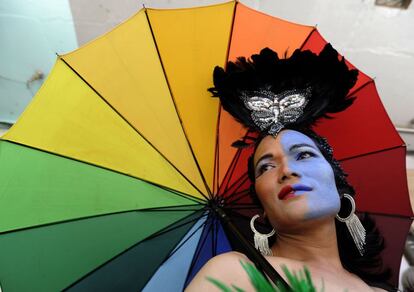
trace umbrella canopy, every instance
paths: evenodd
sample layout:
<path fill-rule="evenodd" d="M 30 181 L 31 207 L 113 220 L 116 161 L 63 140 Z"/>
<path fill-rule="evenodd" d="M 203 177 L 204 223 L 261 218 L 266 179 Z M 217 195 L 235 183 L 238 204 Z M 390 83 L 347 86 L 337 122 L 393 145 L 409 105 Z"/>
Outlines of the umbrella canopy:
<path fill-rule="evenodd" d="M 238 56 L 248 56 L 265 47 L 270 47 L 281 55 L 289 56 L 296 48 L 308 49 L 318 53 L 326 43 L 315 28 L 292 23 L 257 12 L 239 3 L 231 2 L 218 5 L 188 9 L 163 10 L 151 9 L 142 10 L 112 31 L 75 51 L 59 57 L 48 79 L 18 121 L 0 140 L 0 283 L 3 291 L 53 291 L 66 289 L 78 291 L 137 291 L 182 290 L 207 260 L 215 255 L 237 248 L 237 243 L 222 225 L 213 209 L 219 206 L 231 215 L 235 224 L 248 236 L 248 219 L 259 210 L 248 195 L 247 161 L 252 149 L 238 150 L 230 146 L 234 141 L 251 135 L 221 109 L 218 100 L 211 97 L 206 89 L 212 86 L 212 70 L 217 65 L 223 66 Z M 358 97 L 354 105 L 331 120 L 322 121 L 315 130 L 328 138 L 357 192 L 357 210 L 372 213 L 388 244 L 382 258 L 394 268 L 391 284 L 396 285 L 400 259 L 412 215 L 408 195 L 405 171 L 405 147 L 384 110 L 372 79 L 360 72 L 358 80 L 351 94 Z"/>

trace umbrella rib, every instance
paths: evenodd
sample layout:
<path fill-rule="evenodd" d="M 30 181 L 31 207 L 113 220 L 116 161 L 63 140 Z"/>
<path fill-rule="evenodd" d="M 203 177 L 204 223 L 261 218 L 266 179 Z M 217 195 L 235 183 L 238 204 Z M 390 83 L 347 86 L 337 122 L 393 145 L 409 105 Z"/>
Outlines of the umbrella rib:
<path fill-rule="evenodd" d="M 32 226 L 19 228 L 0 232 L 0 235 L 28 230 L 61 224 L 74 222 L 84 220 L 107 216 L 117 215 L 125 213 L 138 212 L 156 212 L 171 211 L 169 212 L 176 211 L 193 211 L 191 210 L 149 210 L 152 208 L 144 208 L 142 209 L 136 209 L 119 211 L 107 213 L 99 214 L 92 215 L 74 218 L 69 219 L 65 219 L 52 222 L 45 223 Z M 197 212 L 201 210 L 199 210 L 194 211 Z"/>
<path fill-rule="evenodd" d="M 221 114 L 222 110 L 221 103 L 220 101 L 219 112 L 217 121 L 216 132 L 216 147 L 215 164 L 216 174 L 215 174 L 213 183 L 216 187 L 218 193 L 219 188 L 219 184 L 220 172 L 219 164 L 220 158 L 219 160 L 220 154 L 219 156 L 220 151 L 219 146 L 219 135 Z M 231 42 L 233 34 L 235 20 L 237 7 L 238 5 L 238 1 L 235 1 L 235 4 L 233 10 L 233 14 L 230 32 L 229 38 L 226 55 L 226 64 L 229 60 L 229 57 L 231 49 Z"/>
<path fill-rule="evenodd" d="M 197 221 L 206 216 L 208 215 L 206 214 L 204 214 L 196 218 L 189 221 L 178 225 L 173 227 L 170 227 L 174 224 L 172 224 L 162 229 L 157 232 L 138 242 L 139 243 L 158 237 L 164 234 L 181 227 L 193 222 Z M 189 216 L 192 215 L 197 212 L 198 212 L 202 211 L 200 210 L 189 215 Z"/>
<path fill-rule="evenodd" d="M 226 172 L 226 177 L 228 176 L 224 190 L 224 192 L 228 191 L 228 190 L 231 186 L 230 181 L 233 175 L 236 170 L 237 162 L 239 158 L 240 160 L 241 153 L 242 151 L 243 150 L 239 149 L 236 154 L 232 162 L 231 167 L 230 169 L 229 167 L 227 174 Z"/>
<path fill-rule="evenodd" d="M 245 182 L 248 181 L 248 177 L 245 175 L 244 175 L 242 180 L 238 183 L 237 187 L 235 187 L 234 191 L 234 195 L 236 196 L 247 191 L 247 192 L 249 191 L 249 187 L 245 187 L 243 188 Z"/>
<path fill-rule="evenodd" d="M 237 203 L 240 200 L 248 195 L 249 195 L 249 191 L 246 189 L 233 193 L 228 197 L 226 199 L 227 204 L 231 204 L 230 205 Z"/>
<path fill-rule="evenodd" d="M 160 267 L 168 260 L 189 240 L 193 237 L 196 232 L 200 230 L 203 226 L 203 224 L 200 224 L 192 233 L 188 235 L 186 239 L 173 248 L 163 260 L 160 264 L 158 268 Z M 144 284 L 143 287 L 145 287 L 152 278 L 151 276 Z M 201 217 L 197 220 L 199 220 L 203 217 Z M 186 234 L 182 237 L 184 237 L 188 234 Z"/>
<path fill-rule="evenodd" d="M 242 150 L 243 149 L 239 148 L 232 160 L 231 164 L 226 173 L 224 179 L 227 179 L 225 188 L 224 189 L 223 193 L 227 191 L 230 187 L 229 188 L 230 179 L 236 169 L 237 162 L 241 155 Z M 250 140 L 255 140 L 255 137 L 250 136 L 251 132 L 249 130 L 243 138 L 243 141 Z"/>
<path fill-rule="evenodd" d="M 232 185 L 234 186 L 230 189 L 228 190 L 233 190 L 230 195 L 229 197 L 231 198 L 231 197 L 239 194 L 239 193 L 244 191 L 249 190 L 249 186 L 243 188 L 244 184 L 249 180 L 247 176 L 248 175 L 244 175 L 242 176 L 241 176 L 239 181 L 236 183 Z"/>
<path fill-rule="evenodd" d="M 233 212 L 230 214 L 234 214 L 234 212 L 239 212 L 247 210 L 250 211 L 256 211 L 256 213 L 264 212 L 263 211 L 263 207 L 262 209 L 259 205 L 255 205 L 251 204 L 253 205 L 248 205 L 234 206 L 234 207 L 232 206 L 224 208 L 223 209 L 223 210 Z M 248 215 L 243 215 L 244 217 L 249 219 L 250 220 L 252 215 L 246 216 Z"/>
<path fill-rule="evenodd" d="M 244 183 L 249 179 L 247 173 L 242 174 L 236 181 L 235 181 L 228 187 L 227 191 L 228 191 L 237 185 L 236 190 L 242 186 L 243 184 Z"/>
<path fill-rule="evenodd" d="M 172 250 L 168 255 L 162 262 L 161 265 L 164 263 L 176 253 L 184 244 L 190 240 L 192 236 L 202 228 L 204 223 L 202 224 L 201 224 L 190 234 L 189 234 L 185 240 L 181 242 L 175 247 Z M 199 220 L 204 217 L 203 216 L 207 216 L 208 215 L 204 215 L 199 218 L 196 220 Z M 184 237 L 186 236 L 185 234 Z"/>
<path fill-rule="evenodd" d="M 194 152 L 191 144 L 189 140 L 183 124 L 183 122 L 174 98 L 170 83 L 167 76 L 163 61 L 162 60 L 158 45 L 155 36 L 148 14 L 146 7 L 144 10 L 146 17 L 150 30 L 156 50 L 159 58 L 161 67 L 166 81 L 167 86 L 169 90 L 172 101 L 178 118 L 180 122 L 180 125 L 187 142 L 187 144 L 189 148 L 197 168 L 210 198 L 212 198 L 212 193 L 210 189 L 203 173 Z M 204 199 L 208 200 L 208 199 L 201 191 L 200 193 L 206 198 Z"/>
<path fill-rule="evenodd" d="M 198 244 L 188 271 L 187 276 L 185 280 L 185 283 L 187 283 L 190 275 L 195 265 L 203 247 L 207 241 L 208 235 L 211 229 L 211 226 L 212 214 L 209 214 L 209 215 L 207 219 L 204 223 L 203 225 L 209 229 L 202 235 L 206 234 L 205 235 L 199 242 L 199 244 Z M 210 224 L 210 226 L 207 226 L 207 224 Z"/>
<path fill-rule="evenodd" d="M 302 44 L 299 49 L 302 51 L 304 46 L 305 46 L 312 35 L 313 33 L 317 31 L 317 29 L 315 26 L 313 29 L 308 35 Z"/>
<path fill-rule="evenodd" d="M 216 218 L 216 220 L 214 220 L 215 233 L 214 232 L 215 238 L 214 242 L 213 240 L 214 251 L 213 255 L 216 256 L 217 254 L 217 245 L 219 238 L 219 222 Z"/>
<path fill-rule="evenodd" d="M 0 139 L 9 143 L 39 151 L 70 160 L 85 164 L 96 167 L 132 178 L 137 179 L 144 182 L 160 188 L 170 192 L 175 195 L 180 196 L 187 199 L 197 203 L 204 203 L 205 201 L 197 198 L 191 195 L 184 193 L 178 191 L 156 183 L 122 172 L 89 162 L 80 160 L 72 157 L 66 156 L 62 154 L 52 152 L 44 149 L 36 148 L 32 146 L 23 144 L 18 142 L 4 139 Z"/>
<path fill-rule="evenodd" d="M 233 206 L 232 205 L 228 205 L 223 209 L 238 210 L 245 210 L 260 209 L 260 207 L 256 204 L 245 204 L 241 203 Z"/>
<path fill-rule="evenodd" d="M 221 115 L 222 110 L 221 105 L 221 103 L 220 102 L 219 109 L 217 123 L 216 129 L 216 133 L 215 152 L 215 162 L 214 166 L 215 172 L 213 180 L 213 184 L 217 190 L 216 193 L 218 193 L 219 187 L 219 182 L 220 166 L 219 168 L 220 157 L 219 130 Z M 214 194 L 215 197 L 218 194 Z"/>
<path fill-rule="evenodd" d="M 375 151 L 374 151 L 367 153 L 360 154 L 348 157 L 341 159 L 337 160 L 340 162 L 341 162 L 353 159 L 358 158 L 365 156 L 367 156 L 373 154 L 377 154 L 379 153 L 388 151 L 400 148 L 404 148 L 407 146 L 403 145 L 396 145 L 398 146 L 394 146 L 387 148 Z"/>
<path fill-rule="evenodd" d="M 211 232 L 211 237 L 212 241 L 211 244 L 211 252 L 212 256 L 214 256 L 216 255 L 215 250 L 216 252 L 216 248 L 215 243 L 217 239 L 216 235 L 216 221 L 214 217 L 212 220 L 211 227 L 212 225 Z"/>
<path fill-rule="evenodd" d="M 196 206 L 200 207 L 201 204 L 187 204 L 189 205 L 170 206 L 161 207 L 147 208 L 139 210 L 140 211 L 144 212 L 159 211 L 163 212 L 178 211 L 196 211 L 200 209 L 201 208 L 196 209 L 190 208 L 192 207 L 196 207 Z M 189 208 L 186 208 L 187 207 Z"/>
<path fill-rule="evenodd" d="M 141 243 L 149 239 L 154 238 L 150 236 L 134 244 L 103 263 L 92 270 L 62 290 L 65 291 L 71 288 L 96 271 L 110 262 L 114 260 L 127 252 Z M 175 228 L 171 228 L 171 229 L 167 231 L 170 231 L 183 226 L 190 223 L 195 222 L 201 218 L 206 215 L 203 214 L 203 215 L 196 219 L 193 219 L 183 224 L 181 224 Z M 179 221 L 182 221 L 187 219 L 197 212 L 194 212 L 177 221 L 174 222 L 162 229 L 163 230 L 174 225 L 175 224 Z"/>
<path fill-rule="evenodd" d="M 233 10 L 233 14 L 231 26 L 229 38 L 229 46 L 227 47 L 226 58 L 227 62 L 229 59 L 230 52 L 231 50 L 231 46 L 232 42 L 231 42 L 233 35 L 234 26 L 236 15 L 237 7 L 239 3 L 237 0 L 235 2 L 235 4 Z"/>
<path fill-rule="evenodd" d="M 374 80 L 372 78 L 370 79 L 365 83 L 363 84 L 362 85 L 351 92 L 349 92 L 347 96 L 349 96 L 349 97 L 356 94 L 357 92 L 361 90 L 365 87 L 369 85 L 370 83 L 374 83 L 375 84 Z M 359 71 L 358 68 L 357 70 Z"/>
<path fill-rule="evenodd" d="M 229 168 L 228 169 L 224 177 L 225 183 L 224 189 L 223 192 L 225 192 L 228 190 L 229 186 L 230 180 L 235 170 L 237 161 L 240 157 L 241 155 L 241 151 L 239 148 L 235 156 L 234 156 Z"/>
<path fill-rule="evenodd" d="M 244 174 L 238 178 L 224 193 L 224 194 L 230 190 L 233 186 L 237 186 L 234 191 L 234 192 L 227 196 L 227 199 L 229 199 L 233 197 L 238 194 L 237 190 L 239 190 L 239 189 L 243 184 L 244 183 L 248 180 L 248 178 L 246 174 Z"/>
<path fill-rule="evenodd" d="M 233 205 L 235 204 L 245 197 L 249 195 L 249 191 L 247 190 L 243 190 L 245 191 L 241 191 L 237 193 L 235 193 L 234 197 L 233 195 L 233 200 L 229 201 L 228 203 L 229 205 Z M 236 197 L 237 196 L 239 197 Z"/>
<path fill-rule="evenodd" d="M 199 204 L 205 204 L 205 201 L 203 200 L 201 200 L 188 194 L 183 193 L 176 190 L 171 189 L 164 186 L 155 184 L 156 183 L 147 182 L 146 180 L 147 183 L 152 184 L 160 188 L 170 192 L 176 195 L 192 201 Z"/>
<path fill-rule="evenodd" d="M 115 108 L 89 83 L 72 67 L 69 64 L 62 56 L 60 59 L 83 81 L 87 84 L 89 88 L 93 90 L 115 113 L 125 122 L 143 139 L 164 159 L 194 188 L 203 196 L 207 199 L 201 190 L 188 178 L 161 152 L 137 129 Z"/>
<path fill-rule="evenodd" d="M 242 195 L 237 198 L 229 202 L 229 205 L 234 205 L 238 202 L 245 197 L 247 197 L 249 194 L 249 192 L 247 192 L 243 194 L 239 193 L 240 194 Z"/>

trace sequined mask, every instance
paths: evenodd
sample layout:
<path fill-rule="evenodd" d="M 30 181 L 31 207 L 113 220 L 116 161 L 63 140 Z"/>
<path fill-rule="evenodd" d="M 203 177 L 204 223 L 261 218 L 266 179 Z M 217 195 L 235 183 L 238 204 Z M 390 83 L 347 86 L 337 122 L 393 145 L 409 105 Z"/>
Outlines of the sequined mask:
<path fill-rule="evenodd" d="M 241 97 L 247 109 L 251 111 L 251 117 L 254 123 L 262 132 L 264 131 L 271 135 L 275 136 L 288 124 L 294 122 L 301 116 L 311 94 L 310 88 L 303 90 L 290 90 L 277 94 L 276 94 L 269 90 L 249 91 L 241 92 Z"/>

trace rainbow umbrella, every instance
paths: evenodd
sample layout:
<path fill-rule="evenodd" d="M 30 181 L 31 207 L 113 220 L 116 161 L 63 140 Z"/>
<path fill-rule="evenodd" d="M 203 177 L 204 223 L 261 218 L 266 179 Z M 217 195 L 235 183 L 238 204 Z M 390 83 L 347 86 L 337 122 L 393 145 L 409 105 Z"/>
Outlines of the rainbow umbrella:
<path fill-rule="evenodd" d="M 246 139 L 251 135 L 222 110 L 218 100 L 210 96 L 206 89 L 212 86 L 212 71 L 215 65 L 223 66 L 238 56 L 248 56 L 267 46 L 287 57 L 297 48 L 319 52 L 326 43 L 315 28 L 292 23 L 257 12 L 239 3 L 231 2 L 213 6 L 170 10 L 144 9 L 113 30 L 75 51 L 59 57 L 48 79 L 15 125 L 1 138 L 0 145 L 0 283 L 3 291 L 45 291 L 72 290 L 93 291 L 182 290 L 207 260 L 217 254 L 238 248 L 238 242 L 216 214 L 224 210 L 247 238 L 251 238 L 248 228 L 249 215 L 260 212 L 250 199 L 246 171 L 246 160 L 252 149 L 237 149 L 230 146 L 235 140 Z M 358 97 L 353 106 L 333 120 L 323 121 L 315 130 L 329 139 L 357 191 L 357 204 L 359 211 L 372 213 L 386 238 L 387 247 L 382 258 L 394 268 L 391 282 L 395 287 L 405 238 L 413 215 L 409 203 L 405 172 L 405 147 L 390 121 L 380 101 L 373 80 L 361 72 L 352 94 Z"/>

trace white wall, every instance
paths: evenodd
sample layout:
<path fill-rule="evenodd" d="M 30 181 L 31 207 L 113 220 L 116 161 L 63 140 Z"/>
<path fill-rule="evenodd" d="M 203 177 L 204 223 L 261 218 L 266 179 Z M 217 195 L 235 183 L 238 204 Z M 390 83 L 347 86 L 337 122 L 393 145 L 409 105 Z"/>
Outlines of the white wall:
<path fill-rule="evenodd" d="M 56 60 L 56 54 L 75 49 L 78 45 L 76 39 L 73 22 L 68 0 L 0 0 L 0 122 L 14 123 L 41 85 L 44 80 L 38 80 L 30 83 L 26 83 L 38 69 L 46 76 Z"/>

